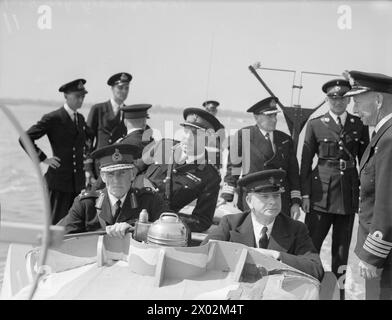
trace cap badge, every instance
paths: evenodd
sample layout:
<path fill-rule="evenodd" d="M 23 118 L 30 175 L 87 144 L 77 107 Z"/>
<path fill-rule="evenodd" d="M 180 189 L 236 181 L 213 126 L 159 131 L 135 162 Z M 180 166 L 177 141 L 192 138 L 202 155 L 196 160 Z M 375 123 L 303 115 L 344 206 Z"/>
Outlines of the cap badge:
<path fill-rule="evenodd" d="M 79 81 L 78 85 L 78 89 L 81 89 L 79 90 L 84 89 L 84 86 L 82 81 Z"/>
<path fill-rule="evenodd" d="M 275 178 L 274 177 L 270 177 L 269 180 L 269 181 L 271 184 L 275 184 Z"/>
<path fill-rule="evenodd" d="M 327 117 L 326 117 L 324 118 L 323 119 L 324 122 L 328 122 L 331 120 Z"/>
<path fill-rule="evenodd" d="M 275 100 L 271 100 L 270 105 L 270 107 L 276 107 L 276 101 Z"/>
<path fill-rule="evenodd" d="M 121 81 L 127 81 L 128 79 L 127 75 L 123 73 L 120 78 Z"/>
<path fill-rule="evenodd" d="M 357 85 L 356 84 L 356 83 L 354 79 L 349 72 L 350 71 L 345 71 L 344 73 L 343 71 L 343 76 L 348 80 L 351 86 Z"/>
<path fill-rule="evenodd" d="M 115 149 L 115 151 L 113 155 L 112 156 L 112 160 L 115 162 L 121 161 L 123 158 L 121 154 L 118 149 Z"/>

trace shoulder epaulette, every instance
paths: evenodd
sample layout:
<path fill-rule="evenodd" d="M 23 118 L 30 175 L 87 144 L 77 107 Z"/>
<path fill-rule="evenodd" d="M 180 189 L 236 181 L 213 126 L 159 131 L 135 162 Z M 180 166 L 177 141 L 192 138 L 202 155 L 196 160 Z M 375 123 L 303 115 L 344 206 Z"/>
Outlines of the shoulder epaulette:
<path fill-rule="evenodd" d="M 100 196 L 101 192 L 102 191 L 84 191 L 86 190 L 82 191 L 79 195 L 80 200 L 86 199 L 89 198 L 96 198 Z"/>

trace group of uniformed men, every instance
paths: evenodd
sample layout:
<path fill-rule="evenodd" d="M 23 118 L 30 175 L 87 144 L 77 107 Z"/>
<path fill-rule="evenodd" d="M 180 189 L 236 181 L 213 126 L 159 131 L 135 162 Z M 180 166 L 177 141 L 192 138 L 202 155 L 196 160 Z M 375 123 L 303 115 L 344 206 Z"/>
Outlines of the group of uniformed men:
<path fill-rule="evenodd" d="M 238 242 L 261 249 L 263 253 L 303 271 L 321 280 L 325 274 L 318 254 L 332 224 L 332 271 L 339 278 L 345 274 L 355 214 L 359 213 L 359 229 L 355 252 L 359 258 L 360 275 L 367 280 L 367 298 L 392 299 L 392 265 L 390 252 L 392 247 L 392 182 L 388 170 L 392 165 L 392 78 L 384 75 L 353 71 L 346 73 L 346 79 L 333 79 L 322 86 L 329 109 L 327 113 L 309 121 L 306 130 L 300 166 L 290 136 L 276 129 L 278 108 L 276 97 L 267 97 L 246 110 L 254 115 L 255 124 L 241 129 L 230 139 L 227 171 L 219 200 L 221 155 L 219 131 L 225 128 L 216 117 L 218 101 L 206 101 L 201 108 L 186 108 L 183 113 L 184 136 L 180 142 L 168 139 L 154 141 L 151 128 L 147 124 L 149 104 L 125 105 L 132 76 L 125 72 L 112 75 L 106 83 L 111 87 L 113 96 L 109 101 L 92 106 L 86 122 L 78 111 L 86 94 L 85 79 L 78 79 L 61 86 L 59 91 L 64 93 L 65 103 L 61 108 L 43 116 L 41 120 L 27 131 L 41 160 L 49 166 L 46 176 L 52 210 L 53 224 L 62 224 L 68 233 L 86 232 L 104 228 L 109 235 L 123 237 L 142 209 L 148 210 L 150 222 L 156 220 L 163 211 L 177 212 L 192 232 L 206 231 L 212 224 L 216 206 L 234 200 L 234 194 L 238 195 L 238 207 L 244 212 L 224 217 L 217 228 L 209 234 L 205 241 L 211 239 Z M 33 142 L 46 134 L 54 152 L 50 159 Z M 194 200 L 198 201 L 191 215 L 182 214 L 180 210 Z M 354 116 L 345 110 L 354 95 Z M 211 141 L 217 142 L 215 150 L 219 155 L 211 155 L 209 148 Z M 305 223 L 299 222 L 300 206 L 306 212 Z M 374 135 L 369 144 L 368 126 L 375 126 Z M 315 168 L 312 163 L 316 154 L 318 159 Z M 344 299 L 344 289 L 340 288 L 341 299 Z M 90 190 L 81 192 L 88 185 Z"/>

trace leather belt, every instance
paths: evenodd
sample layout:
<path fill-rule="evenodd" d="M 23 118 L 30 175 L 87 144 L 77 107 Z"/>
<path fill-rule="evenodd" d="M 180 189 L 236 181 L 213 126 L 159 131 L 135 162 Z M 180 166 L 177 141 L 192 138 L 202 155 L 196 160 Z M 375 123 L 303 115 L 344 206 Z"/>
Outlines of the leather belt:
<path fill-rule="evenodd" d="M 350 168 L 356 168 L 356 162 L 351 160 L 345 160 L 341 159 L 337 160 L 321 159 L 319 159 L 318 164 L 318 165 L 331 167 L 332 168 L 338 169 L 342 171 L 343 171 Z"/>

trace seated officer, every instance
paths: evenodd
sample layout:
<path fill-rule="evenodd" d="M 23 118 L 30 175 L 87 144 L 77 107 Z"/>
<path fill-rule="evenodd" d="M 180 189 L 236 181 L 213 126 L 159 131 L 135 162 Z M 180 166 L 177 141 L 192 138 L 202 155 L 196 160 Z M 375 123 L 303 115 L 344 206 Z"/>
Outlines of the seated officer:
<path fill-rule="evenodd" d="M 220 122 L 212 115 L 203 109 L 197 108 L 186 108 L 183 114 L 186 121 L 181 124 L 184 128 L 184 135 L 181 142 L 173 146 L 175 142 L 167 140 L 161 140 L 154 148 L 154 157 L 155 163 L 151 164 L 144 174 L 138 176 L 138 179 L 151 183 L 166 199 L 166 210 L 177 212 L 193 201 L 197 199 L 192 215 L 188 215 L 179 213 L 192 232 L 201 232 L 208 229 L 212 223 L 219 191 L 221 178 L 219 172 L 216 167 L 216 160 L 209 155 L 206 149 L 209 140 L 215 138 L 215 132 L 221 128 Z"/>
<path fill-rule="evenodd" d="M 285 176 L 285 170 L 273 169 L 258 172 L 250 174 L 238 181 L 239 185 L 245 188 L 247 192 L 246 201 L 250 210 L 243 213 L 223 216 L 218 228 L 213 231 L 201 244 L 207 243 L 209 239 L 241 243 L 251 247 L 259 248 L 262 253 L 308 274 L 320 280 L 322 279 L 324 273 L 321 261 L 309 235 L 306 225 L 301 222 L 294 220 L 286 215 L 281 213 L 281 193 L 283 192 L 280 186 Z"/>
<path fill-rule="evenodd" d="M 140 154 L 139 148 L 135 146 L 126 144 L 114 144 L 94 151 L 91 156 L 100 163 L 100 174 L 103 180 L 106 184 L 106 188 L 102 190 L 87 192 L 76 197 L 74 202 L 66 217 L 58 224 L 66 227 L 66 233 L 76 233 L 94 231 L 101 229 L 105 229 L 109 235 L 122 237 L 129 228 L 131 223 L 137 220 L 142 209 L 146 209 L 149 214 L 150 221 L 155 220 L 163 210 L 163 202 L 159 196 L 154 194 L 151 188 L 132 189 L 131 184 L 135 177 L 134 165 L 133 163 L 136 159 L 136 155 Z"/>

